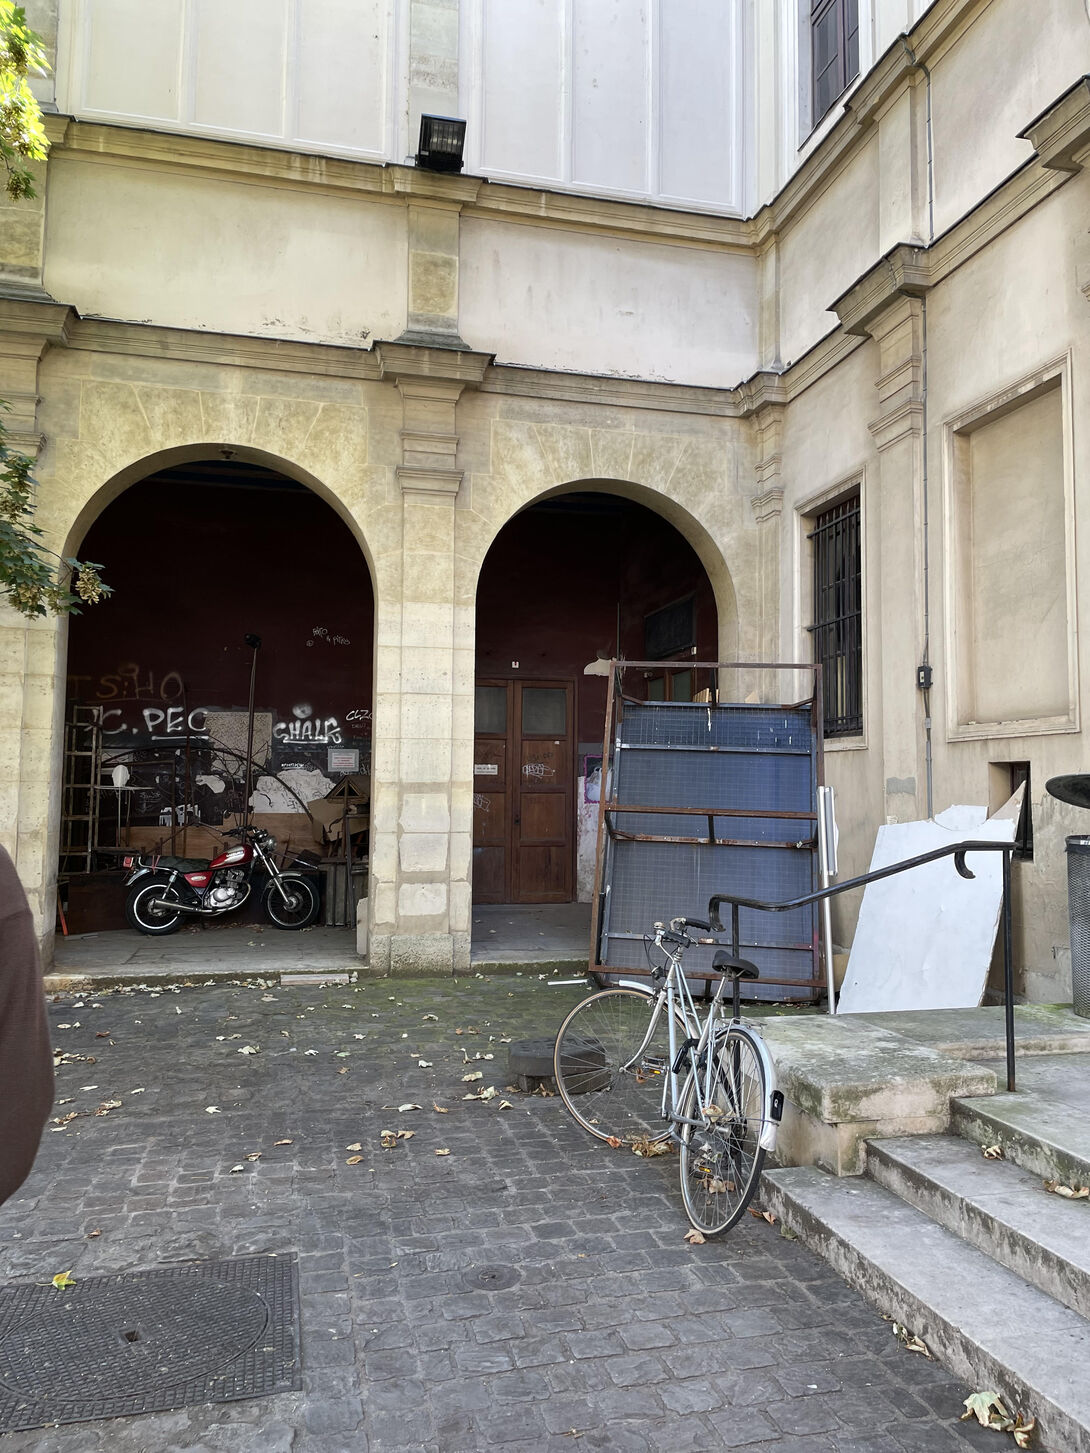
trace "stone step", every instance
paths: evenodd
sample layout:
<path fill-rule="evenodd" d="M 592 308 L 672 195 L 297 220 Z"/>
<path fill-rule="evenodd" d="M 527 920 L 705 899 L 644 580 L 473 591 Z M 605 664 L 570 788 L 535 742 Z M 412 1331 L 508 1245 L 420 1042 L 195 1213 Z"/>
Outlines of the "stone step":
<path fill-rule="evenodd" d="M 762 1201 L 878 1308 L 909 1328 L 951 1372 L 977 1390 L 996 1390 L 1010 1408 L 1037 1417 L 1041 1447 L 1057 1453 L 1090 1453 L 1090 1322 L 963 1241 L 882 1186 L 866 1179 L 833 1177 L 813 1167 L 793 1167 L 765 1173 Z"/>
<path fill-rule="evenodd" d="M 1044 1179 L 1055 1179 L 1070 1185 L 1090 1185 L 1090 1111 L 1058 1101 L 1052 1096 L 1026 1089 L 1011 1095 L 1005 1091 L 988 1097 L 955 1097 L 951 1104 L 951 1131 L 981 1146 L 1000 1145 L 1007 1160 Z"/>
<path fill-rule="evenodd" d="M 867 1174 L 947 1229 L 1081 1315 L 1090 1316 L 1090 1206 L 1049 1193 L 1038 1176 L 1006 1161 L 984 1158 L 978 1145 L 958 1137 L 940 1136 L 898 1137 L 868 1143 Z"/>

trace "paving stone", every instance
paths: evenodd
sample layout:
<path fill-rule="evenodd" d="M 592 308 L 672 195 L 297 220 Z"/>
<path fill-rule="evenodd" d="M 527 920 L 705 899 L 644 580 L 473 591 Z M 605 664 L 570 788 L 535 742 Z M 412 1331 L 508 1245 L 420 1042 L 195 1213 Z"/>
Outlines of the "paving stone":
<path fill-rule="evenodd" d="M 63 1033 L 67 1049 L 94 1054 L 103 1096 L 116 1084 L 123 1109 L 48 1133 L 28 1185 L 0 1211 L 0 1278 L 36 1280 L 71 1265 L 75 1276 L 268 1250 L 300 1256 L 304 1390 L 294 1395 L 6 1436 L 3 1453 L 143 1453 L 176 1448 L 211 1453 L 471 1453 L 495 1445 L 530 1453 L 751 1448 L 779 1453 L 943 1453 L 989 1446 L 996 1435 L 956 1422 L 966 1390 L 942 1368 L 906 1354 L 871 1308 L 808 1251 L 752 1217 L 705 1247 L 686 1247 L 674 1161 L 645 1161 L 596 1148 L 554 1098 L 512 1096 L 513 1112 L 462 1102 L 463 1046 L 484 1048 L 488 1037 L 529 1037 L 552 1029 L 580 992 L 517 979 L 402 982 L 328 986 L 257 987 L 224 986 L 100 996 L 115 1043 L 94 1040 L 94 1023 Z M 504 1290 L 475 1289 L 466 1278 L 483 1266 L 511 1266 L 519 1279 Z M 87 1065 L 60 1066 L 57 1096 L 79 1098 Z M 216 1036 L 236 1033 L 263 1052 L 239 1063 Z M 396 1153 L 380 1150 L 378 1132 L 393 1125 L 415 1131 Z M 50 1004 L 53 1019 L 71 1023 L 72 998 Z M 426 1108 L 403 1117 L 390 1108 L 412 1100 Z M 357 1140 L 364 1162 L 344 1165 Z M 230 1167 L 260 1150 L 241 1176 Z"/>

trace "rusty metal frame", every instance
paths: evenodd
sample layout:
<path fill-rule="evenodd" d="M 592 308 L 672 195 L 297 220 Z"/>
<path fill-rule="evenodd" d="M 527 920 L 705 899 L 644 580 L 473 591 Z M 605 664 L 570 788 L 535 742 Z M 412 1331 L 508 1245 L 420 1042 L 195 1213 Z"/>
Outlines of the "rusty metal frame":
<path fill-rule="evenodd" d="M 661 670 L 668 662 L 612 660 L 609 669 L 602 757 L 602 782 L 598 814 L 595 873 L 588 972 L 598 975 L 644 976 L 646 969 L 612 966 L 602 963 L 602 939 L 606 931 L 604 870 L 607 840 L 705 846 L 782 848 L 791 846 L 815 848 L 820 827 L 818 810 L 782 812 L 766 809 L 641 806 L 611 800 L 614 752 L 638 750 L 644 744 L 624 744 L 615 740 L 626 702 L 644 706 L 649 704 L 626 695 L 623 688 L 624 672 Z M 732 671 L 805 672 L 814 682 L 812 694 L 797 701 L 777 704 L 790 711 L 809 707 L 817 786 L 824 782 L 822 723 L 821 665 L 811 662 L 725 662 L 685 661 L 686 668 L 713 673 L 711 689 L 718 702 L 720 673 Z M 707 835 L 686 836 L 625 832 L 618 819 L 627 813 L 702 819 L 707 825 Z M 782 821 L 806 826 L 806 831 L 770 840 L 724 837 L 716 832 L 716 820 L 733 818 Z M 779 978 L 762 974 L 762 983 L 788 988 L 809 988 L 816 1000 L 825 985 L 820 972 L 820 919 L 816 915 L 811 941 L 776 947 L 810 952 L 815 972 L 809 979 Z M 711 747 L 704 750 L 726 754 L 753 751 L 742 747 Z M 691 975 L 697 982 L 717 977 L 701 970 Z M 636 935 L 618 932 L 618 939 Z M 780 749 L 768 748 L 771 755 Z"/>

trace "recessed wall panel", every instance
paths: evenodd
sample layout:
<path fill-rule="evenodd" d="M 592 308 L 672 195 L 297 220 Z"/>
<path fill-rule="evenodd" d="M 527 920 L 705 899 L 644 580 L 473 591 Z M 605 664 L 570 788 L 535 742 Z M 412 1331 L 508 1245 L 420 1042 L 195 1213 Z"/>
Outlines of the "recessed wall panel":
<path fill-rule="evenodd" d="M 563 176 L 565 7 L 562 0 L 516 0 L 483 0 L 481 38 L 482 93 L 481 98 L 481 153 L 483 169 L 558 182 Z"/>
<path fill-rule="evenodd" d="M 297 111 L 294 130 L 300 139 L 320 146 L 347 147 L 381 154 L 384 146 L 387 103 L 386 67 L 388 51 L 387 0 L 298 0 L 297 35 Z"/>
<path fill-rule="evenodd" d="M 737 0 L 670 0 L 660 23 L 658 70 L 656 92 L 658 107 L 658 190 L 665 198 L 723 207 L 737 205 L 735 178 L 738 143 L 736 78 L 742 58 L 735 51 L 741 35 Z"/>
<path fill-rule="evenodd" d="M 176 121 L 181 113 L 180 86 L 183 0 L 100 0 L 85 0 L 82 13 L 83 78 L 81 108 L 125 116 Z"/>
<path fill-rule="evenodd" d="M 647 150 L 650 53 L 650 4 L 634 4 L 632 0 L 573 0 L 572 69 L 572 181 L 585 186 L 641 192 L 648 190 Z"/>
<path fill-rule="evenodd" d="M 288 0 L 234 0 L 227 6 L 220 0 L 191 0 L 194 16 L 193 122 L 198 126 L 276 137 L 284 135 L 285 48 L 287 41 Z"/>

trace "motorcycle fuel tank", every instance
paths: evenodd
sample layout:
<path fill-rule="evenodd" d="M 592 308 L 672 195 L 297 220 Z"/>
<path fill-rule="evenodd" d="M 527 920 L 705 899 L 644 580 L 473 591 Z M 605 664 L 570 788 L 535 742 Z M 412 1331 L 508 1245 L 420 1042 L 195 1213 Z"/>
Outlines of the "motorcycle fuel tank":
<path fill-rule="evenodd" d="M 249 845 L 240 844 L 230 847 L 210 862 L 209 868 L 213 870 L 229 866 L 242 865 L 249 862 L 253 856 L 252 849 Z"/>

